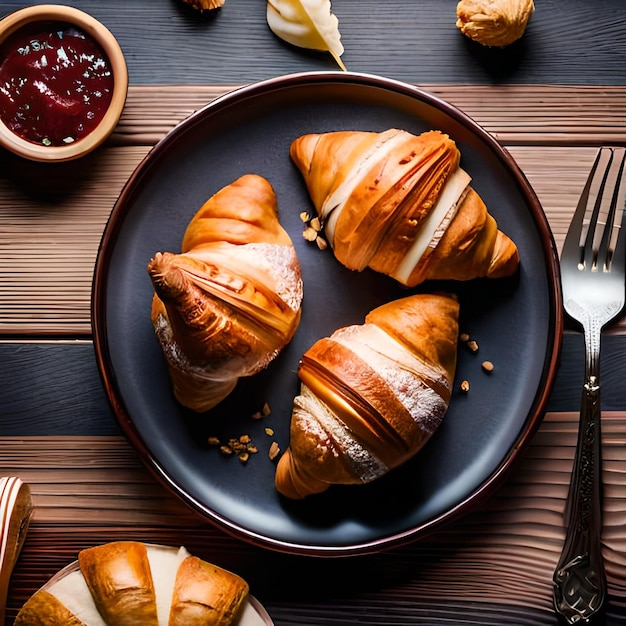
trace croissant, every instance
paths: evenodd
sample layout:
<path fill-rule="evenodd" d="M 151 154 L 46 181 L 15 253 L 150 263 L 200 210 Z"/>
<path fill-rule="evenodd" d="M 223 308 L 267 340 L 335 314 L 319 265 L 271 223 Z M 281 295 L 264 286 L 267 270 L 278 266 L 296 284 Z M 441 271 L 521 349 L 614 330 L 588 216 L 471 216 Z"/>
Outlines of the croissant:
<path fill-rule="evenodd" d="M 456 364 L 459 304 L 455 296 L 444 294 L 418 294 L 387 303 L 373 310 L 366 316 L 364 324 L 342 328 L 315 343 L 302 357 L 298 372 L 302 389 L 294 401 L 290 429 L 290 443 L 277 465 L 275 483 L 277 490 L 287 498 L 298 499 L 325 491 L 332 484 L 359 484 L 371 482 L 414 456 L 437 429 L 447 411 Z"/>
<path fill-rule="evenodd" d="M 243 614 L 252 610 L 248 605 L 249 586 L 245 580 L 230 572 L 193 556 L 183 547 L 178 549 L 130 541 L 120 541 L 85 549 L 79 553 L 77 562 L 62 571 L 28 600 L 17 615 L 14 626 L 128 626 L 161 626 L 202 626 L 238 624 Z"/>
<path fill-rule="evenodd" d="M 257 175 L 245 175 L 219 191 L 206 202 L 191 220 L 183 237 L 181 254 L 157 253 L 147 266 L 155 291 L 152 305 L 151 318 L 167 362 L 175 396 L 181 404 L 197 412 L 203 412 L 215 406 L 232 391 L 240 377 L 253 375 L 266 367 L 292 338 L 300 320 L 302 293 L 301 268 L 291 239 L 279 223 L 276 197 L 269 181 Z"/>
<path fill-rule="evenodd" d="M 454 141 L 440 131 L 430 131 L 417 136 L 402 130 L 390 129 L 384 132 L 344 131 L 299 136 L 290 145 L 290 155 L 303 176 L 313 203 L 335 256 L 347 268 L 360 271 L 367 267 L 392 277 L 405 286 L 412 287 L 429 279 L 467 280 L 478 277 L 501 277 L 513 274 L 520 262 L 517 247 L 510 238 L 500 231 L 481 198 L 470 185 L 470 177 L 459 165 L 460 153 Z"/>

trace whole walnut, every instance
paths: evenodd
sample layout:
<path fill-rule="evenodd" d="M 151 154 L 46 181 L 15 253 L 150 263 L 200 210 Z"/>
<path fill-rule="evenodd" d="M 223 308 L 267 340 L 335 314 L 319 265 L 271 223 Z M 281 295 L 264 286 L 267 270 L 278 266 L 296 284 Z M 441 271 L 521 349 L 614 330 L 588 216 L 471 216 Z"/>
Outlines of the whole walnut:
<path fill-rule="evenodd" d="M 201 12 L 210 12 L 216 9 L 220 8 L 225 4 L 225 0 L 184 0 L 182 1 L 191 6 L 195 9 Z"/>
<path fill-rule="evenodd" d="M 463 34 L 473 40 L 486 46 L 499 47 L 507 46 L 517 40 L 524 34 L 527 24 L 534 9 L 534 0 L 460 0 L 457 6 L 457 20 L 456 25 Z"/>

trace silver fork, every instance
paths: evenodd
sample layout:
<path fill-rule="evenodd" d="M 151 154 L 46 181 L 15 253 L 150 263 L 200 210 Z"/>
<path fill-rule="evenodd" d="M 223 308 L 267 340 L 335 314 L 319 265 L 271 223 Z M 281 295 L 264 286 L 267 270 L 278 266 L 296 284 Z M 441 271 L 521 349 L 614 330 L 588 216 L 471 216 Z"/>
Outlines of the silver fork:
<path fill-rule="evenodd" d="M 599 150 L 565 240 L 561 256 L 561 276 L 565 311 L 582 326 L 585 345 L 585 375 L 582 394 L 578 440 L 566 511 L 566 536 L 562 553 L 554 573 L 554 608 L 564 624 L 597 624 L 602 620 L 607 596 L 606 580 L 601 547 L 602 505 L 601 413 L 599 360 L 602 329 L 619 315 L 623 308 L 625 299 L 626 243 L 621 230 L 626 192 L 625 147 L 603 147 Z"/>

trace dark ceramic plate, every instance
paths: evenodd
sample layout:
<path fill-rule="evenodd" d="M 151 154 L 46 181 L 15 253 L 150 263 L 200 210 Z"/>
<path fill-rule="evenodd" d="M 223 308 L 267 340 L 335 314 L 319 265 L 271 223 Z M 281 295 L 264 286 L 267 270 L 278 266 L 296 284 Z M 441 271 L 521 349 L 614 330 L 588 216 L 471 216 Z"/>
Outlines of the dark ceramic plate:
<path fill-rule="evenodd" d="M 562 332 L 557 256 L 546 218 L 534 193 L 512 158 L 492 137 L 456 108 L 414 87 L 375 76 L 334 72 L 298 74 L 274 79 L 234 91 L 198 111 L 170 132 L 139 165 L 123 190 L 104 233 L 96 265 L 93 296 L 93 327 L 96 352 L 105 387 L 123 430 L 147 466 L 186 503 L 231 533 L 257 544 L 285 552 L 340 555 L 372 551 L 413 539 L 468 510 L 469 506 L 493 489 L 540 421 L 554 379 Z M 460 349 L 455 391 L 444 424 L 413 461 L 369 486 L 338 487 L 303 502 L 285 501 L 274 490 L 274 464 L 267 455 L 273 439 L 284 449 L 287 445 L 292 400 L 299 388 L 296 371 L 299 358 L 315 340 L 346 324 L 361 323 L 366 313 L 382 302 L 408 294 L 389 279 L 366 271 L 358 275 L 341 268 L 332 255 L 303 240 L 300 213 L 311 209 L 304 183 L 288 156 L 289 143 L 300 134 L 345 129 L 381 131 L 394 126 L 416 133 L 435 128 L 447 132 L 459 145 L 464 166 L 501 228 L 517 242 L 522 260 L 519 275 L 511 279 L 443 285 L 458 292 L 462 309 L 461 329 L 479 341 L 479 354 Z M 209 196 L 247 172 L 266 176 L 276 191 L 281 221 L 292 237 L 303 268 L 305 296 L 301 326 L 292 342 L 265 372 L 241 382 L 231 396 L 209 414 L 197 416 L 182 409 L 173 398 L 164 361 L 149 319 L 152 288 L 145 266 L 156 251 L 180 251 L 181 237 L 191 217 Z M 260 451 L 245 465 L 207 445 L 208 436 L 231 437 L 248 433 Z M 258 421 L 249 417 L 268 403 L 272 414 Z M 480 363 L 487 358 L 496 366 L 491 376 L 481 371 Z M 468 395 L 457 391 L 462 378 L 472 383 Z M 265 433 L 266 426 L 276 431 L 272 438 Z M 421 291 L 441 286 L 423 285 Z"/>

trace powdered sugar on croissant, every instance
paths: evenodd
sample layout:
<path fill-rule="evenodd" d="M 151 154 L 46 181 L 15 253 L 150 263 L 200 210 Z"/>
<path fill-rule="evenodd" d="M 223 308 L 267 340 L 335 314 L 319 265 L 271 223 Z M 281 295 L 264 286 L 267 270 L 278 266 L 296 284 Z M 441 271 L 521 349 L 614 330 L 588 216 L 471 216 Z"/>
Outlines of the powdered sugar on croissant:
<path fill-rule="evenodd" d="M 390 302 L 372 311 L 366 318 L 364 324 L 346 327 L 317 342 L 303 356 L 298 372 L 301 382 L 301 392 L 294 402 L 290 433 L 290 444 L 277 465 L 276 488 L 285 496 L 296 499 L 324 491 L 332 484 L 358 484 L 373 481 L 413 457 L 433 434 L 443 419 L 449 403 L 455 368 L 458 327 L 458 302 L 453 296 L 438 294 L 420 294 Z"/>
<path fill-rule="evenodd" d="M 275 194 L 269 182 L 258 175 L 246 175 L 222 189 L 209 199 L 191 220 L 183 238 L 181 254 L 157 253 L 147 267 L 155 289 L 151 315 L 155 330 L 166 358 L 176 397 L 185 406 L 199 412 L 209 410 L 230 393 L 240 377 L 253 375 L 266 367 L 292 338 L 299 324 L 302 295 L 301 269 L 291 239 L 279 223 Z"/>
<path fill-rule="evenodd" d="M 399 129 L 390 129 L 384 132 L 346 131 L 304 135 L 292 141 L 290 155 L 302 174 L 328 240 L 337 259 L 349 269 L 360 271 L 367 267 L 392 277 L 407 286 L 414 286 L 428 279 L 449 279 L 464 280 L 482 276 L 499 277 L 511 275 L 520 261 L 516 246 L 498 227 L 480 197 L 470 185 L 470 175 L 459 166 L 460 154 L 453 139 L 438 131 L 430 131 L 417 136 Z"/>

